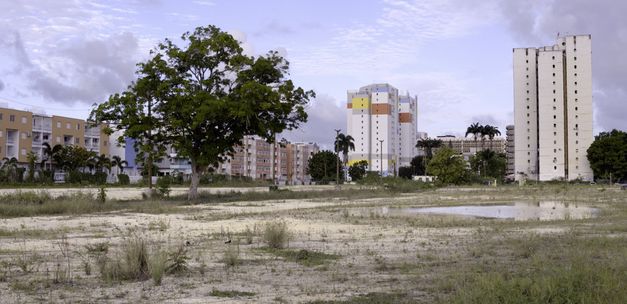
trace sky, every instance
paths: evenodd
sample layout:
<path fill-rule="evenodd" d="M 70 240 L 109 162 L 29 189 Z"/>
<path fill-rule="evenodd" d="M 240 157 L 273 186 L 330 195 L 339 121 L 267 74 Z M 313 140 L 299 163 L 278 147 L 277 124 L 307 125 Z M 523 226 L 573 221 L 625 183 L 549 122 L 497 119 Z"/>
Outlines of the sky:
<path fill-rule="evenodd" d="M 136 64 L 148 58 L 150 49 L 166 38 L 175 39 L 198 26 L 215 25 L 237 38 L 248 55 L 257 57 L 275 49 L 290 62 L 290 77 L 298 86 L 316 91 L 317 97 L 308 104 L 309 121 L 297 130 L 284 134 L 287 139 L 294 141 L 316 142 L 327 148 L 335 136 L 335 129 L 346 129 L 346 92 L 373 83 L 387 83 L 418 98 L 418 130 L 426 132 L 432 137 L 445 134 L 464 135 L 467 126 L 473 122 L 498 126 L 503 134 L 506 125 L 513 124 L 512 48 L 553 45 L 557 34 L 592 34 L 594 133 L 614 129 L 627 129 L 627 19 L 627 1 L 601 0 L 335 0 L 192 0 L 188 1 L 142 0 L 81 1 L 77 0 L 0 0 L 0 102 L 9 107 L 85 119 L 95 103 L 106 101 L 109 95 L 123 91 L 135 78 Z"/>

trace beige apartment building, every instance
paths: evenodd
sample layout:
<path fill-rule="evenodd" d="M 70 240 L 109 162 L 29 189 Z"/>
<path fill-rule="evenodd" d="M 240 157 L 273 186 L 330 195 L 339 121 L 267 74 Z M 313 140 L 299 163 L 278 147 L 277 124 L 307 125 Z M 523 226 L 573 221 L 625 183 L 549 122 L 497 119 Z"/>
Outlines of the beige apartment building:
<path fill-rule="evenodd" d="M 505 153 L 506 139 L 499 137 L 497 137 L 491 140 L 487 139 L 481 140 L 482 139 L 475 140 L 471 138 L 463 137 L 458 137 L 451 135 L 436 136 L 436 138 L 442 141 L 441 147 L 447 147 L 452 149 L 458 154 L 463 155 L 466 160 L 476 153 L 483 150 L 491 150 L 497 153 Z M 432 150 L 434 154 L 440 148 L 437 148 Z"/>
<path fill-rule="evenodd" d="M 311 183 L 311 178 L 306 170 L 311 156 L 319 151 L 319 147 L 313 143 L 291 143 L 287 142 L 271 144 L 262 139 L 249 136 L 243 139 L 242 145 L 235 148 L 235 154 L 220 165 L 217 171 L 218 173 L 233 176 L 240 176 L 249 177 L 254 179 L 273 180 L 280 184 L 307 184 Z"/>
<path fill-rule="evenodd" d="M 0 107 L 0 158 L 15 158 L 21 163 L 27 163 L 27 152 L 34 151 L 40 161 L 43 157 L 43 146 L 46 142 L 52 147 L 58 144 L 63 145 L 77 145 L 100 154 L 109 155 L 109 136 L 104 133 L 104 126 L 96 126 L 92 127 L 84 120 L 59 116 L 51 116 L 13 109 Z"/>

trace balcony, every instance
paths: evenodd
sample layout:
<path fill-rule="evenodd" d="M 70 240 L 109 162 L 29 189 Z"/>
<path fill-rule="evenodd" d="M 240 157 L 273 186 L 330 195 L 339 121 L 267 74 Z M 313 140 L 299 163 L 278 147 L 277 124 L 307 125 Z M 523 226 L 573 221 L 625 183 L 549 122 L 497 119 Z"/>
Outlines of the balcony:
<path fill-rule="evenodd" d="M 51 132 L 52 128 L 51 127 L 51 122 L 33 122 L 33 131 L 44 131 Z"/>

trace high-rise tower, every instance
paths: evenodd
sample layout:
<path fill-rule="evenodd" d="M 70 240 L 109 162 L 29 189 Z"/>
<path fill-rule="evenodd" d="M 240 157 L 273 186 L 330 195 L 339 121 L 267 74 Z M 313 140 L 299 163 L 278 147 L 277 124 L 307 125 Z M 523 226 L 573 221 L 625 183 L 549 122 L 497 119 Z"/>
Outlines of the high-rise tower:
<path fill-rule="evenodd" d="M 585 153 L 593 140 L 592 119 L 592 84 L 591 35 L 579 35 L 574 36 L 558 37 L 556 45 L 537 48 L 517 48 L 513 50 L 515 132 L 515 167 L 516 179 L 526 178 L 543 181 L 559 179 L 573 180 L 578 179 L 590 181 L 594 178 Z"/>
<path fill-rule="evenodd" d="M 412 158 L 416 154 L 415 143 L 416 145 L 417 106 L 415 97 L 399 95 L 398 90 L 389 84 L 372 84 L 361 88 L 357 91 L 349 91 L 347 95 L 347 133 L 354 138 L 355 151 L 349 151 L 349 165 L 361 160 L 366 160 L 369 165 L 369 170 L 381 172 L 385 175 L 395 175 L 400 166 L 408 166 Z"/>

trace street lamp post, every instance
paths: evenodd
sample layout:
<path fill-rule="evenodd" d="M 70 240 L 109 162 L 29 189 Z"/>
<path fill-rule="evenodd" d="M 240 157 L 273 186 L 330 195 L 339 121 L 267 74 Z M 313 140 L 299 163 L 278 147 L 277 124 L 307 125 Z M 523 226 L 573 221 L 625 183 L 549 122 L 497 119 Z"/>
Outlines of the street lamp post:
<path fill-rule="evenodd" d="M 336 187 L 339 187 L 339 145 L 338 141 L 339 133 L 341 130 L 342 129 L 335 129 L 336 133 L 335 145 L 336 157 Z"/>
<path fill-rule="evenodd" d="M 382 146 L 384 141 L 382 138 L 380 141 L 379 139 L 380 145 L 380 176 L 383 177 L 383 170 L 382 165 L 383 167 L 382 159 L 383 159 L 382 155 L 383 153 Z"/>

